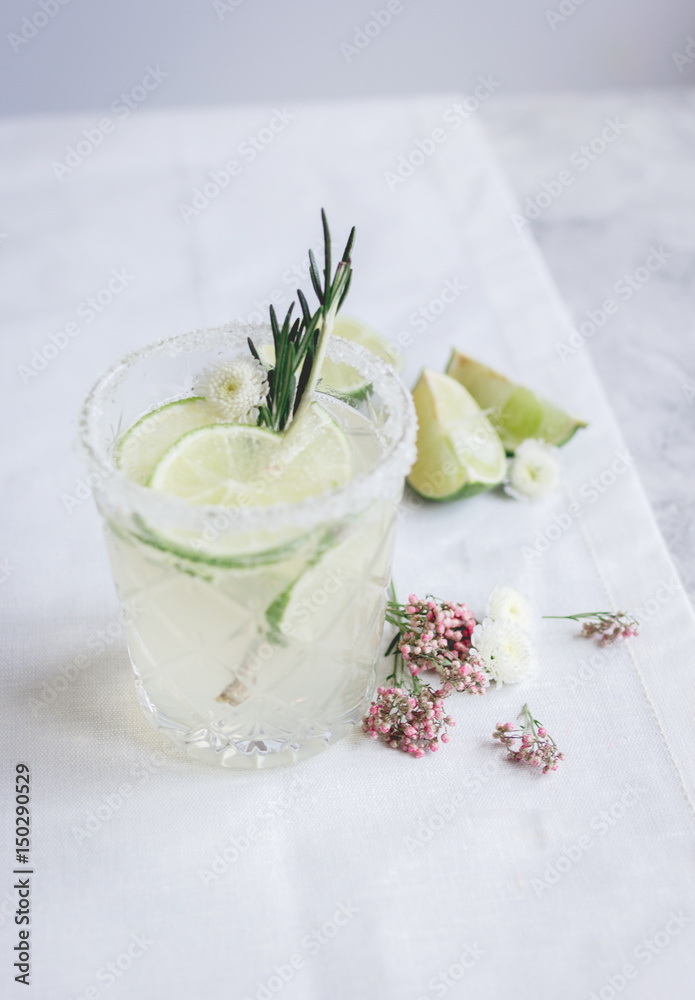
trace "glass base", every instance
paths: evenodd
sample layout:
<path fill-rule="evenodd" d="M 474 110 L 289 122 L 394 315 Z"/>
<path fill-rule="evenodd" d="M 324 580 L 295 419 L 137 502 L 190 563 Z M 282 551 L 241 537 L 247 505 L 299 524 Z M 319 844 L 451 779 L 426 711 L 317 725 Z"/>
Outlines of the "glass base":
<path fill-rule="evenodd" d="M 177 748 L 203 762 L 230 768 L 245 769 L 257 769 L 291 765 L 322 752 L 353 730 L 362 717 L 362 711 L 357 712 L 333 725 L 330 732 L 324 732 L 319 735 L 299 738 L 289 735 L 285 738 L 257 737 L 253 739 L 234 739 L 213 730 L 205 728 L 191 729 L 165 715 L 152 703 L 140 679 L 136 677 L 136 689 L 139 701 L 148 719 L 155 729 L 170 740 Z"/>

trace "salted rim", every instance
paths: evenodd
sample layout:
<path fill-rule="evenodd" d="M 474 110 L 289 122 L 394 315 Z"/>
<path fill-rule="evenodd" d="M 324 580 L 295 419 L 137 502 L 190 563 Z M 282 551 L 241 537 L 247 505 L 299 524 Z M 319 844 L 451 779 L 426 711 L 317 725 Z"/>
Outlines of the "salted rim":
<path fill-rule="evenodd" d="M 337 519 L 353 511 L 362 509 L 379 496 L 388 495 L 407 474 L 415 458 L 416 417 L 412 397 L 393 368 L 357 344 L 331 336 L 327 352 L 332 361 L 348 363 L 367 379 L 381 398 L 386 418 L 376 430 L 385 448 L 383 458 L 375 468 L 354 478 L 342 487 L 296 503 L 285 502 L 261 507 L 241 507 L 229 508 L 213 505 L 193 505 L 178 497 L 153 491 L 129 479 L 115 467 L 114 457 L 101 421 L 105 398 L 119 387 L 130 371 L 144 359 L 159 356 L 173 357 L 199 349 L 227 348 L 248 350 L 247 337 L 251 336 L 256 344 L 272 343 L 272 331 L 268 324 L 255 325 L 231 322 L 221 326 L 202 329 L 159 341 L 127 354 L 100 377 L 86 397 L 79 417 L 79 439 L 88 462 L 101 477 L 95 491 L 108 509 L 125 513 L 139 513 L 153 525 L 162 519 L 193 531 L 203 531 L 222 514 L 227 522 L 224 532 L 278 527 Z"/>

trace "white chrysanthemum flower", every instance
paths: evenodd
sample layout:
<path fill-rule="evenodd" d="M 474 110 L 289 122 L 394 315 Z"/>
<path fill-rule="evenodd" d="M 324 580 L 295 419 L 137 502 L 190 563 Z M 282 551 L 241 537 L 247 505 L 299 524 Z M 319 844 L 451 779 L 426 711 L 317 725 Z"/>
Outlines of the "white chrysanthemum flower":
<path fill-rule="evenodd" d="M 527 632 L 531 631 L 533 624 L 533 615 L 531 606 L 524 596 L 511 586 L 507 585 L 498 585 L 491 593 L 488 599 L 487 610 L 487 616 L 493 619 L 504 619 L 513 621 Z"/>
<path fill-rule="evenodd" d="M 529 638 L 517 623 L 507 619 L 495 619 L 487 618 L 476 626 L 471 637 L 472 647 L 471 652 L 477 654 L 484 668 L 499 685 L 516 683 L 524 679 L 530 672 L 532 665 L 532 647 Z"/>
<path fill-rule="evenodd" d="M 243 421 L 248 419 L 256 409 L 264 403 L 268 392 L 268 386 L 265 369 L 262 364 L 253 358 L 239 358 L 234 360 L 220 363 L 204 370 L 199 377 L 196 384 L 196 392 L 204 398 L 220 418 L 229 421 Z"/>
<path fill-rule="evenodd" d="M 509 464 L 507 480 L 505 486 L 505 491 L 516 499 L 538 499 L 553 491 L 557 487 L 560 477 L 559 464 L 556 457 L 557 449 L 540 439 L 526 439 L 517 449 Z"/>

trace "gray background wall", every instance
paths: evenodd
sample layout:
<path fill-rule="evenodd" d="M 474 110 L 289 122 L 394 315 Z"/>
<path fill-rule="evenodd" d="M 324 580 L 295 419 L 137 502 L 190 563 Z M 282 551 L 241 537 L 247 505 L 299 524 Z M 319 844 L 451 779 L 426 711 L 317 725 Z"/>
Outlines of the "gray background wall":
<path fill-rule="evenodd" d="M 672 53 L 686 54 L 689 35 L 695 36 L 695 8 L 691 0 L 582 0 L 390 0 L 393 10 L 388 24 L 378 25 L 370 13 L 386 9 L 389 0 L 52 0 L 4 0 L 0 14 L 0 114 L 15 114 L 104 108 L 139 84 L 150 64 L 169 74 L 147 98 L 148 106 L 200 103 L 354 96 L 472 89 L 479 74 L 494 74 L 508 92 L 641 86 L 671 86 L 695 81 L 694 60 L 676 65 Z M 364 30 L 370 20 L 369 34 L 357 36 L 363 47 L 354 45 L 356 29 Z M 340 48 L 352 44 L 354 53 Z"/>

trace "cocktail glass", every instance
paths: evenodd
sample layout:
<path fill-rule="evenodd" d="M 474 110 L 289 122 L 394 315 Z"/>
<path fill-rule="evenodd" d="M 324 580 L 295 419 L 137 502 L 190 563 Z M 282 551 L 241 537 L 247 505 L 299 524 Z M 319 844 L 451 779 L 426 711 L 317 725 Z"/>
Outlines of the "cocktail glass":
<path fill-rule="evenodd" d="M 327 352 L 332 361 L 352 365 L 363 377 L 365 389 L 350 401 L 317 391 L 316 398 L 345 432 L 353 456 L 355 476 L 343 487 L 297 502 L 262 506 L 252 502 L 232 508 L 196 505 L 129 480 L 117 467 L 117 446 L 124 433 L 142 417 L 171 401 L 193 395 L 194 378 L 209 365 L 248 355 L 247 336 L 260 348 L 272 342 L 270 327 L 232 324 L 165 340 L 128 355 L 99 379 L 86 401 L 81 415 L 81 439 L 91 470 L 98 473 L 95 499 L 102 515 L 116 589 L 125 610 L 126 636 L 140 703 L 154 727 L 196 758 L 229 767 L 265 767 L 294 762 L 327 748 L 356 726 L 373 691 L 391 568 L 398 505 L 406 475 L 414 459 L 416 423 L 411 397 L 392 368 L 355 344 L 332 337 Z M 143 431 L 156 441 L 157 421 L 143 422 Z"/>

